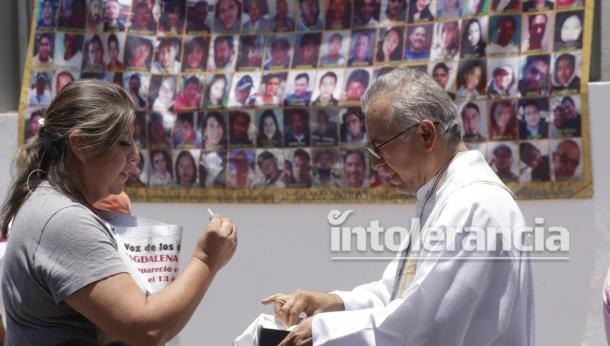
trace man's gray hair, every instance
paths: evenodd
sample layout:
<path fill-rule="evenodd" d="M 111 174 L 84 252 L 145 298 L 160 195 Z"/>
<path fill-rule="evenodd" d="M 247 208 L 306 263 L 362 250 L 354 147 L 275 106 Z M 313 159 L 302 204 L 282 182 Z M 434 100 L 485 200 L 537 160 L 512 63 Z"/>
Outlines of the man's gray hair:
<path fill-rule="evenodd" d="M 404 129 L 415 124 L 427 119 L 438 123 L 438 130 L 449 146 L 454 147 L 461 143 L 462 133 L 461 134 L 462 125 L 456 107 L 445 90 L 427 74 L 418 70 L 405 68 L 396 68 L 390 72 L 378 77 L 367 89 L 361 99 L 362 110 L 366 116 L 376 99 L 381 99 L 388 103 L 387 130 L 394 128 Z"/>

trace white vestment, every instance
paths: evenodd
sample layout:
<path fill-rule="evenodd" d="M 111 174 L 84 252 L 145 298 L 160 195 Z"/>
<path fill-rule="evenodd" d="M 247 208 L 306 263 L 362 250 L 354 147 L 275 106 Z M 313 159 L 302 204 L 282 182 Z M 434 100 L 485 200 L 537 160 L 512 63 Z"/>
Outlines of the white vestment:
<path fill-rule="evenodd" d="M 313 345 L 338 346 L 369 345 L 440 346 L 480 346 L 484 345 L 509 346 L 530 346 L 534 345 L 533 283 L 528 253 L 514 249 L 502 251 L 504 243 L 509 243 L 500 236 L 495 242 L 497 251 L 466 251 L 463 239 L 472 239 L 472 232 L 462 232 L 455 236 L 455 248 L 440 251 L 419 250 L 416 271 L 402 298 L 391 300 L 396 273 L 401 259 L 397 257 L 388 265 L 381 280 L 359 286 L 350 291 L 331 292 L 342 298 L 346 311 L 322 313 L 315 315 L 312 323 Z M 511 193 L 491 169 L 479 151 L 468 151 L 459 154 L 452 160 L 422 212 L 425 197 L 432 188 L 436 176 L 417 190 L 416 216 L 421 216 L 421 237 L 426 240 L 429 230 L 444 230 L 451 226 L 508 227 L 514 236 L 516 228 L 526 225 L 525 220 Z M 498 260 L 473 259 L 473 257 L 504 257 Z"/>

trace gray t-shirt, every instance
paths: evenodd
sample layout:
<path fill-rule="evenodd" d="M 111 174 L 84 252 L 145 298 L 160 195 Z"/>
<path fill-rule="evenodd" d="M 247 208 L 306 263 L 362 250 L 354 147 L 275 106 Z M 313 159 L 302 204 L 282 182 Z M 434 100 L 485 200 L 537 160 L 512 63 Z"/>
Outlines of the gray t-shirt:
<path fill-rule="evenodd" d="M 96 326 L 65 303 L 64 299 L 85 286 L 91 283 L 127 270 L 118 253 L 117 244 L 109 229 L 105 227 L 104 221 L 83 205 L 73 201 L 44 182 L 36 189 L 22 206 L 14 219 L 10 233 L 4 262 L 2 288 L 7 318 L 7 332 L 5 345 L 55 345 L 67 340 L 89 340 L 93 343 L 97 342 Z"/>

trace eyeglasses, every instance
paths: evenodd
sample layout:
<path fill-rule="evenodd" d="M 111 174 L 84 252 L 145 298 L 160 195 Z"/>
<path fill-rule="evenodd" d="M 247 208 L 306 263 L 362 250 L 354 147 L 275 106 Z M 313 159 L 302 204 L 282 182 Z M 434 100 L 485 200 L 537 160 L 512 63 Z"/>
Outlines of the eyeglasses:
<path fill-rule="evenodd" d="M 397 138 L 407 133 L 412 129 L 421 124 L 421 122 L 413 125 L 393 136 L 379 145 L 375 145 L 374 143 L 367 143 L 366 148 L 368 151 L 370 155 L 379 160 L 381 160 L 383 157 L 381 152 L 381 148 Z M 439 122 L 434 122 L 434 125 L 437 126 L 439 125 Z"/>

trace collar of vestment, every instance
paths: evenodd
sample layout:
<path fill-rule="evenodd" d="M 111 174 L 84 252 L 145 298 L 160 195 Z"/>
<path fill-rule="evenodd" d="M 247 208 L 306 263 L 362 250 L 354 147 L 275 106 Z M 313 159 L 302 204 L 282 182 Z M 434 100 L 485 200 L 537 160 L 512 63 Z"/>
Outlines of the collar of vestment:
<path fill-rule="evenodd" d="M 447 197 L 456 190 L 475 183 L 485 183 L 500 187 L 510 192 L 508 188 L 498 177 L 489 165 L 480 151 L 476 150 L 470 150 L 457 153 L 443 174 L 443 170 L 441 170 L 418 189 L 416 195 L 417 199 L 416 206 L 417 217 L 421 217 L 421 227 L 425 224 L 434 207 L 436 202 Z M 431 191 L 435 182 L 438 178 L 438 174 L 442 174 L 434 191 Z M 428 194 L 430 194 L 428 201 L 424 207 L 424 203 Z"/>

